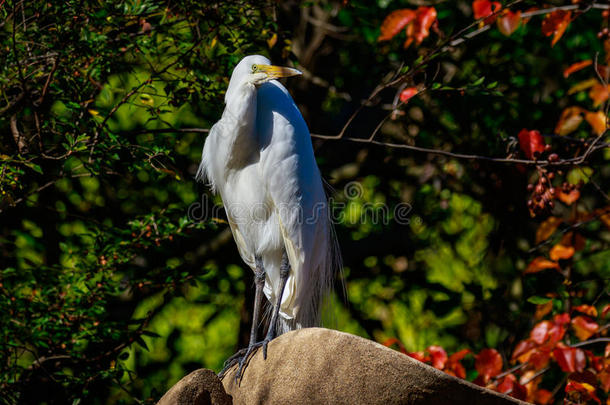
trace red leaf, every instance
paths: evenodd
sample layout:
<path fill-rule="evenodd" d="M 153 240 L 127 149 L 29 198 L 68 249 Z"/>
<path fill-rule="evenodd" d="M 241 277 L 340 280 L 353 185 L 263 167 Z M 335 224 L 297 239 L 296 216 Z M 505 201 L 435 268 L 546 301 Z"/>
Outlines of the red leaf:
<path fill-rule="evenodd" d="M 408 87 L 401 91 L 400 95 L 399 97 L 401 102 L 406 103 L 410 100 L 409 99 L 418 94 L 418 89 L 415 87 Z"/>
<path fill-rule="evenodd" d="M 380 35 L 377 40 L 380 41 L 389 40 L 401 31 L 404 27 L 415 19 L 416 15 L 415 11 L 408 9 L 399 9 L 401 10 L 396 10 L 389 14 L 384 20 L 381 26 L 381 31 Z"/>
<path fill-rule="evenodd" d="M 581 305 L 573 307 L 573 311 L 575 311 L 580 312 L 589 316 L 596 317 L 597 317 L 598 313 L 597 309 L 595 306 L 589 305 Z"/>
<path fill-rule="evenodd" d="M 516 347 L 511 357 L 511 361 L 517 360 L 522 363 L 526 362 L 532 354 L 532 350 L 536 347 L 536 343 L 528 339 L 520 342 Z"/>
<path fill-rule="evenodd" d="M 563 371 L 571 373 L 576 371 L 581 372 L 584 368 L 586 364 L 586 358 L 585 354 L 581 349 L 569 347 L 564 345 L 560 343 L 553 351 L 553 354 L 558 364 Z"/>
<path fill-rule="evenodd" d="M 498 385 L 497 390 L 502 393 L 509 393 L 509 395 L 521 400 L 525 400 L 527 396 L 527 389 L 522 385 L 518 383 L 516 378 L 513 374 L 509 374 L 504 377 Z"/>
<path fill-rule="evenodd" d="M 590 400 L 593 400 L 599 404 L 601 404 L 601 402 L 595 394 L 595 387 L 587 383 L 582 383 L 570 380 L 569 379 L 565 389 L 565 392 L 569 394 L 575 392 L 582 394 L 578 398 L 578 403 L 586 403 Z M 568 398 L 565 399 L 568 400 Z"/>
<path fill-rule="evenodd" d="M 437 13 L 434 7 L 419 7 L 416 12 L 417 16 L 414 24 L 407 29 L 407 35 L 412 38 L 414 38 L 415 42 L 417 45 L 421 44 L 423 40 L 429 36 L 429 30 L 432 25 L 436 19 Z M 405 49 L 411 44 L 405 42 Z M 412 29 L 412 32 L 409 31 Z"/>
<path fill-rule="evenodd" d="M 442 347 L 438 346 L 431 346 L 427 349 L 431 356 L 432 366 L 438 369 L 443 369 L 448 359 L 447 353 Z"/>
<path fill-rule="evenodd" d="M 472 352 L 468 349 L 463 349 L 453 354 L 449 357 L 449 361 L 452 362 L 459 361 L 461 360 L 467 355 Z"/>
<path fill-rule="evenodd" d="M 457 352 L 449 356 L 445 370 L 448 374 L 453 375 L 460 378 L 466 378 L 466 373 L 465 369 L 460 362 L 464 357 L 470 353 L 470 350 L 466 349 Z"/>
<path fill-rule="evenodd" d="M 550 357 L 550 351 L 544 350 L 534 350 L 529 357 L 528 362 L 533 365 L 535 370 L 539 370 L 543 368 L 548 364 Z"/>
<path fill-rule="evenodd" d="M 552 268 L 553 269 L 559 269 L 559 265 L 555 262 L 547 259 L 543 257 L 537 257 L 528 265 L 524 273 L 527 274 L 539 272 L 543 270 Z"/>
<path fill-rule="evenodd" d="M 549 36 L 554 35 L 551 44 L 553 47 L 561 37 L 567 28 L 571 20 L 571 11 L 557 10 L 553 12 L 546 15 L 542 23 L 542 31 L 545 36 Z"/>
<path fill-rule="evenodd" d="M 445 372 L 456 377 L 464 379 L 466 378 L 466 371 L 464 367 L 460 362 L 457 362 L 452 364 L 449 368 L 445 370 Z"/>
<path fill-rule="evenodd" d="M 593 335 L 599 330 L 599 325 L 588 317 L 584 316 L 578 316 L 573 318 L 571 324 L 577 337 L 582 341 L 586 340 Z"/>
<path fill-rule="evenodd" d="M 497 23 L 498 28 L 501 33 L 506 36 L 510 36 L 520 25 L 521 19 L 521 11 L 513 12 L 509 10 L 506 10 L 501 17 L 498 18 Z"/>
<path fill-rule="evenodd" d="M 538 154 L 543 152 L 544 150 L 545 143 L 543 138 L 538 130 L 532 130 L 522 129 L 518 135 L 520 147 L 528 159 L 532 159 Z"/>
<path fill-rule="evenodd" d="M 591 65 L 592 64 L 592 60 L 588 59 L 590 60 L 586 60 L 574 63 L 564 70 L 563 74 L 564 78 L 566 78 L 570 75 L 575 72 Z"/>
<path fill-rule="evenodd" d="M 494 349 L 483 349 L 479 354 L 475 356 L 475 367 L 478 372 L 486 377 L 493 377 L 500 373 L 502 370 L 503 363 L 501 355 Z"/>
<path fill-rule="evenodd" d="M 383 346 L 390 347 L 395 344 L 399 347 L 400 352 L 407 354 L 406 350 L 401 341 L 396 338 L 389 338 L 381 344 L 385 345 Z"/>
<path fill-rule="evenodd" d="M 478 20 L 482 18 L 491 16 L 495 12 L 499 11 L 502 6 L 498 1 L 480 0 L 474 0 L 472 4 L 474 18 Z M 484 20 L 484 24 L 490 24 L 494 22 L 497 16 L 493 16 Z"/>
<path fill-rule="evenodd" d="M 602 318 L 605 318 L 607 314 L 610 310 L 610 304 L 606 304 L 602 310 Z"/>
<path fill-rule="evenodd" d="M 553 320 L 555 324 L 562 325 L 564 325 L 570 322 L 570 315 L 567 313 L 563 313 L 555 315 Z"/>
<path fill-rule="evenodd" d="M 423 352 L 410 352 L 406 354 L 409 356 L 419 361 L 424 362 L 428 362 L 425 360 L 427 360 Z"/>
<path fill-rule="evenodd" d="M 536 344 L 540 345 L 546 341 L 548 337 L 549 332 L 553 325 L 550 321 L 545 320 L 536 324 L 530 333 L 530 339 Z"/>

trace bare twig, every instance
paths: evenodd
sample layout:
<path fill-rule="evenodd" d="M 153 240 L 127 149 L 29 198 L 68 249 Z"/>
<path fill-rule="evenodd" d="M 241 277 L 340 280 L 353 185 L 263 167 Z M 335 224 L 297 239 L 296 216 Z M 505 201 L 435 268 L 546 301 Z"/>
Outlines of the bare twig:
<path fill-rule="evenodd" d="M 11 116 L 10 121 L 10 129 L 17 147 L 20 154 L 24 152 L 26 147 L 23 137 L 20 132 L 18 128 L 17 121 L 17 115 L 16 113 Z"/>
<path fill-rule="evenodd" d="M 585 346 L 598 343 L 605 343 L 610 342 L 610 338 L 602 337 L 585 341 L 569 345 L 571 346 L 569 347 L 573 347 L 573 348 Z"/>

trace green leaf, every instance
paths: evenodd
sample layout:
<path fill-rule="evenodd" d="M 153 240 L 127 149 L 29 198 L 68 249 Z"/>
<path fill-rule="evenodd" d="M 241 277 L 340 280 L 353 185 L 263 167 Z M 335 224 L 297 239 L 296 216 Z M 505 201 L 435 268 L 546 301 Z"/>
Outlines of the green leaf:
<path fill-rule="evenodd" d="M 527 302 L 537 305 L 540 305 L 548 303 L 552 298 L 536 296 L 532 296 L 527 299 Z"/>
<path fill-rule="evenodd" d="M 483 76 L 481 77 L 474 82 L 473 81 L 472 86 L 477 86 L 481 85 L 484 81 L 485 80 L 485 76 Z"/>
<path fill-rule="evenodd" d="M 29 162 L 30 163 L 26 163 L 26 166 L 30 168 L 40 174 L 43 174 L 43 172 L 40 166 L 36 164 Z"/>
<path fill-rule="evenodd" d="M 135 338 L 135 342 L 147 351 L 150 351 L 146 343 L 141 336 L 139 336 Z"/>

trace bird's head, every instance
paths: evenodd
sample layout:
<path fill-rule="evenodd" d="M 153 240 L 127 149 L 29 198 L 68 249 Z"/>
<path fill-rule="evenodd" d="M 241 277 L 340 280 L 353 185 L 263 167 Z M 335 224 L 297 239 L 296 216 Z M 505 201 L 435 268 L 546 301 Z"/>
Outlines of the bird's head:
<path fill-rule="evenodd" d="M 227 93 L 231 92 L 231 88 L 236 86 L 240 83 L 246 81 L 255 85 L 259 86 L 271 80 L 303 74 L 299 70 L 292 68 L 272 65 L 269 59 L 260 55 L 251 55 L 245 57 L 237 64 L 232 73 Z"/>

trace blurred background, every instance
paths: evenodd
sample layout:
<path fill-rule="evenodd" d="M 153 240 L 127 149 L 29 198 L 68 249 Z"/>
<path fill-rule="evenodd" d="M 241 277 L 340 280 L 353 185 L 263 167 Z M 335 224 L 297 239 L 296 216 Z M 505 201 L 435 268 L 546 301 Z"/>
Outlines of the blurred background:
<path fill-rule="evenodd" d="M 174 1 L 136 0 L 51 2 L 0 0 L 0 188 L 1 384 L 4 403 L 118 403 L 153 402 L 184 375 L 202 366 L 219 372 L 225 359 L 248 342 L 253 295 L 253 275 L 239 257 L 218 198 L 194 179 L 207 131 L 222 115 L 224 95 L 233 66 L 246 54 L 267 55 L 274 64 L 297 67 L 305 73 L 285 82 L 313 134 L 367 139 L 383 120 L 375 140 L 491 157 L 519 156 L 517 133 L 524 127 L 552 135 L 563 108 L 569 106 L 596 107 L 585 91 L 569 91 L 572 86 L 595 76 L 582 71 L 564 79 L 563 69 L 578 60 L 606 57 L 598 32 L 603 22 L 600 12 L 586 12 L 573 21 L 561 40 L 552 48 L 535 17 L 508 37 L 494 28 L 440 54 L 398 85 L 389 87 L 368 99 L 378 86 L 416 66 L 453 34 L 475 22 L 470 1 Z M 609 151 L 592 154 L 585 176 L 576 168 L 570 181 L 581 186 L 581 201 L 573 205 L 557 204 L 549 213 L 532 218 L 527 203 L 536 170 L 524 165 L 468 160 L 368 143 L 312 137 L 321 174 L 329 183 L 343 265 L 325 325 L 381 342 L 397 337 L 409 351 L 419 351 L 434 343 L 450 351 L 494 347 L 507 359 L 518 340 L 526 336 L 547 293 L 569 294 L 578 285 L 578 299 L 591 301 L 606 289 L 610 270 L 609 233 L 601 221 L 589 221 L 581 227 L 587 246 L 574 257 L 571 278 L 553 271 L 522 275 L 530 260 L 547 252 L 550 246 L 535 239 L 540 224 L 548 215 L 569 219 L 607 205 Z M 403 48 L 404 34 L 385 42 L 377 42 L 383 20 L 393 9 L 435 6 L 439 25 L 421 45 Z M 438 82 L 437 91 L 426 91 L 397 106 L 396 100 L 400 85 L 431 89 Z M 547 137 L 561 157 L 573 157 L 573 143 Z M 583 125 L 569 136 L 584 139 L 590 136 L 590 128 Z M 363 107 L 347 127 L 348 119 L 359 107 Z M 522 2 L 524 10 L 538 2 Z M 565 302 L 552 301 L 558 310 Z"/>

